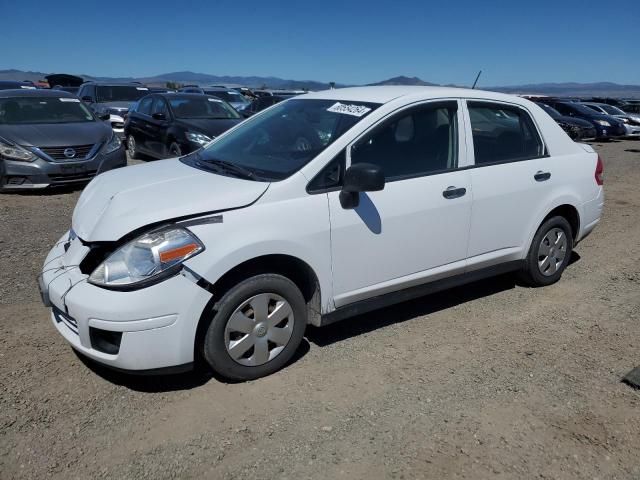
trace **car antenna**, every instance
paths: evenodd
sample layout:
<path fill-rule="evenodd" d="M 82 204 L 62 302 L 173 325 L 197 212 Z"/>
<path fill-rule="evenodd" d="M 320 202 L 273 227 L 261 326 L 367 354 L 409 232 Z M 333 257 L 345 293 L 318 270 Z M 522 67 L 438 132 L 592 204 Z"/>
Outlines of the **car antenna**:
<path fill-rule="evenodd" d="M 482 70 L 480 70 L 477 75 L 472 87 L 472 89 L 475 89 L 477 83 L 480 76 L 482 72 Z"/>

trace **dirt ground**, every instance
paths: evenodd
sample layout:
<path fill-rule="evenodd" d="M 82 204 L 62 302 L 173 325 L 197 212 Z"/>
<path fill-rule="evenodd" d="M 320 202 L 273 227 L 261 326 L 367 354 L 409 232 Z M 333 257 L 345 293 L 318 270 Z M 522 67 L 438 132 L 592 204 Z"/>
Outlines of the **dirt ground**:
<path fill-rule="evenodd" d="M 603 222 L 577 249 L 578 253 L 559 284 L 543 289 L 522 288 L 508 275 L 406 303 L 320 329 L 311 328 L 295 362 L 276 375 L 249 383 L 227 384 L 201 373 L 147 378 L 112 373 L 78 357 L 54 329 L 39 299 L 34 279 L 49 248 L 69 226 L 71 212 L 80 192 L 0 196 L 0 478 L 119 478 L 327 479 L 354 478 L 640 479 L 640 392 L 620 382 L 621 377 L 640 362 L 640 140 L 595 144 L 605 161 L 607 202 Z"/>

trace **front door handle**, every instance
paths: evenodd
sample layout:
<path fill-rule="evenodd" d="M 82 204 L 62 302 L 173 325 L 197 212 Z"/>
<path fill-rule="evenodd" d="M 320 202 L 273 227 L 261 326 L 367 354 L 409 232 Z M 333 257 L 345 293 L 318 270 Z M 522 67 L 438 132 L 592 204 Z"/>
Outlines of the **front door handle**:
<path fill-rule="evenodd" d="M 453 186 L 449 186 L 447 189 L 442 192 L 444 198 L 449 199 L 453 199 L 461 197 L 465 195 L 466 193 L 466 188 L 460 188 Z"/>
<path fill-rule="evenodd" d="M 550 179 L 551 177 L 551 173 L 549 172 L 538 171 L 534 176 L 534 179 L 539 182 L 545 181 Z"/>

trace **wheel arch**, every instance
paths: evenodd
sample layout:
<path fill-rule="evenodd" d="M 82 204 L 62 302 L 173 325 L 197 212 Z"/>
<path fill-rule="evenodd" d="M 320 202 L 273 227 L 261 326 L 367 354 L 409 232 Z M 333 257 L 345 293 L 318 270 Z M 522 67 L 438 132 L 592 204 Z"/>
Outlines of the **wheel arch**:
<path fill-rule="evenodd" d="M 577 243 L 577 239 L 579 235 L 581 222 L 579 210 L 570 199 L 564 199 L 563 201 L 559 201 L 548 207 L 538 216 L 529 233 L 527 246 L 524 251 L 525 257 L 536 233 L 542 224 L 550 218 L 554 216 L 561 216 L 567 219 L 571 227 L 573 239 L 573 247 Z"/>
<path fill-rule="evenodd" d="M 286 254 L 265 254 L 242 262 L 229 270 L 221 276 L 212 284 L 207 284 L 207 289 L 211 291 L 212 296 L 201 314 L 196 331 L 194 352 L 202 354 L 201 350 L 207 329 L 213 317 L 210 312 L 217 310 L 217 304 L 226 292 L 241 281 L 256 275 L 267 273 L 279 274 L 289 279 L 300 289 L 307 305 L 307 323 L 320 326 L 321 310 L 321 291 L 320 284 L 317 274 L 309 264 L 297 257 Z"/>

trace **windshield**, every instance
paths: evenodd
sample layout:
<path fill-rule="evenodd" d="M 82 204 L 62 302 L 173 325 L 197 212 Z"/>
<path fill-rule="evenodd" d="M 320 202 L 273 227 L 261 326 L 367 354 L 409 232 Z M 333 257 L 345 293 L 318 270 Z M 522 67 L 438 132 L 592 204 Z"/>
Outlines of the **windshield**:
<path fill-rule="evenodd" d="M 241 94 L 237 92 L 233 91 L 204 90 L 204 94 L 211 95 L 231 103 L 249 103 L 247 99 Z"/>
<path fill-rule="evenodd" d="M 280 103 L 269 110 L 243 122 L 232 131 L 204 148 L 182 159 L 185 163 L 198 168 L 205 168 L 208 162 L 212 164 L 225 162 L 250 171 L 257 177 L 273 181 L 281 180 L 296 172 L 357 123 L 380 105 L 360 102 L 339 102 L 332 100 L 291 99 Z"/>
<path fill-rule="evenodd" d="M 612 105 L 604 104 L 599 106 L 608 114 L 613 115 L 627 115 L 624 111 L 617 107 Z"/>
<path fill-rule="evenodd" d="M 557 118 L 561 116 L 561 114 L 556 110 L 550 106 L 545 104 L 539 103 L 538 105 L 548 114 L 553 118 Z"/>
<path fill-rule="evenodd" d="M 96 86 L 97 94 L 97 102 L 131 102 L 136 101 L 149 93 L 148 88 L 140 86 Z"/>
<path fill-rule="evenodd" d="M 579 113 L 590 116 L 593 116 L 594 113 L 598 113 L 600 114 L 602 113 L 596 109 L 598 108 L 591 108 L 584 105 L 572 102 L 563 104 L 571 108 Z"/>
<path fill-rule="evenodd" d="M 182 119 L 237 119 L 242 117 L 228 104 L 216 98 L 198 97 L 192 97 L 188 98 L 184 97 L 182 98 L 174 98 L 170 99 L 170 105 L 176 117 Z"/>
<path fill-rule="evenodd" d="M 93 116 L 84 104 L 82 104 L 78 98 L 36 97 L 16 97 L 12 98 L 0 98 L 0 124 L 14 125 L 21 124 L 49 124 L 74 123 L 95 121 Z"/>

